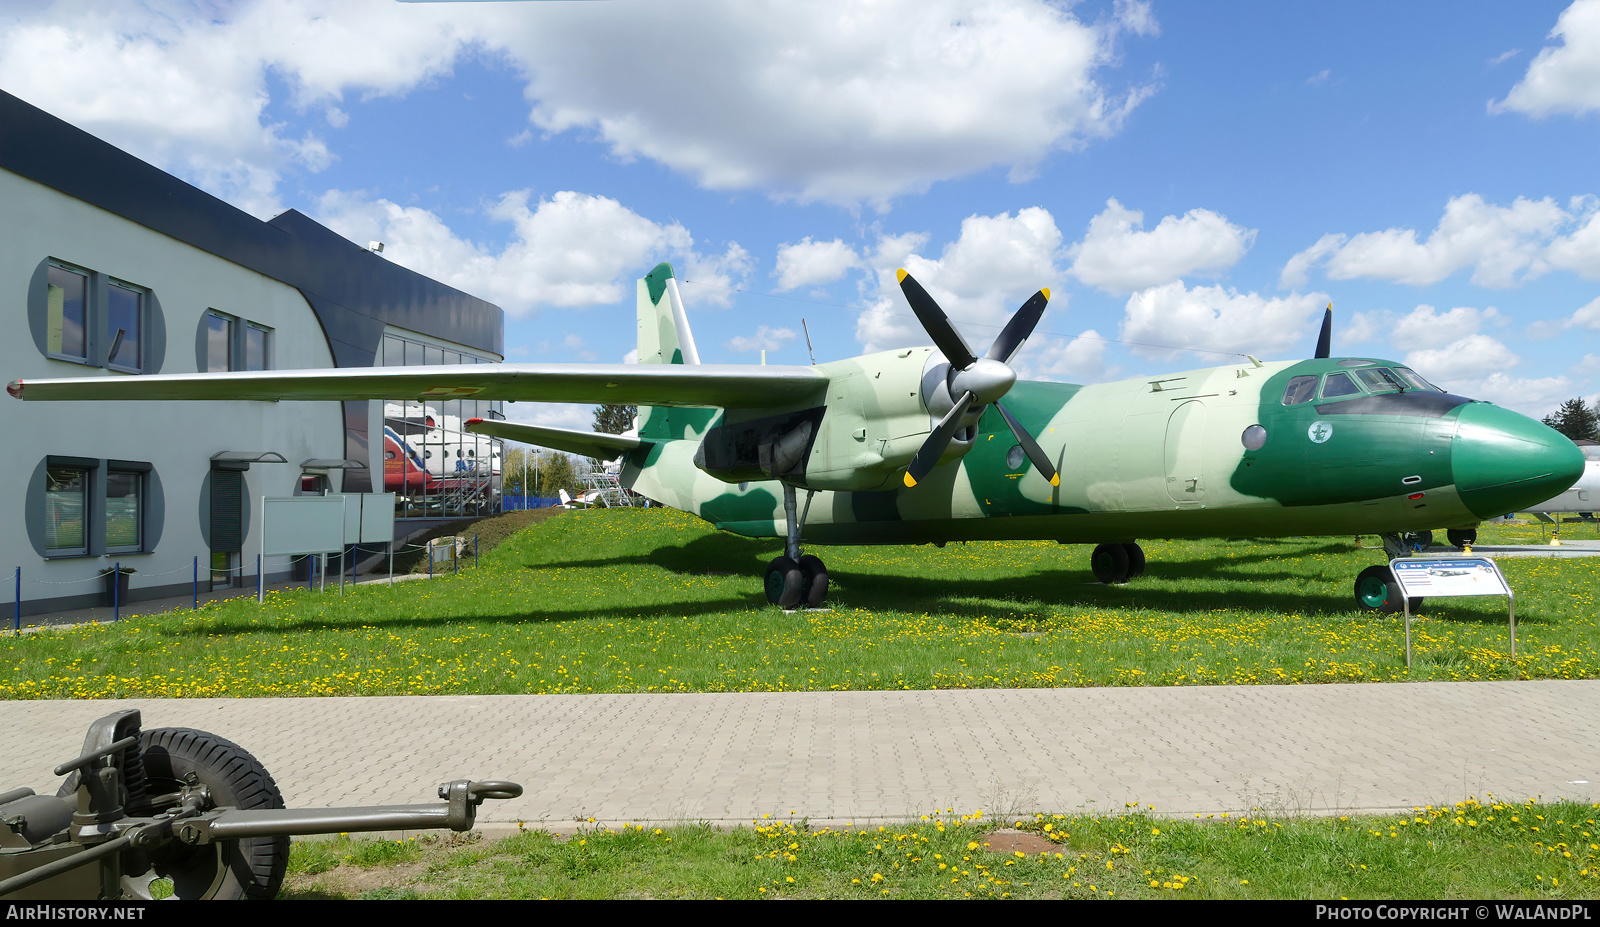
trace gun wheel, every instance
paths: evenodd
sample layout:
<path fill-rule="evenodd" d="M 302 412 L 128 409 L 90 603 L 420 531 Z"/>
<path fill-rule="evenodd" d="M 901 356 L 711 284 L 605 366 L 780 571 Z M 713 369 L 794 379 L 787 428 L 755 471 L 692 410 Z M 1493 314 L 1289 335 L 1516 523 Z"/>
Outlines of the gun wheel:
<path fill-rule="evenodd" d="M 188 846 L 175 840 L 147 854 L 148 867 L 142 874 L 125 876 L 125 886 L 137 894 L 147 894 L 152 883 L 169 883 L 173 899 L 269 899 L 275 896 L 285 875 L 289 856 L 288 836 L 244 838 L 205 846 Z M 272 777 L 252 755 L 232 742 L 207 732 L 184 728 L 158 728 L 140 734 L 149 795 L 159 795 L 178 791 L 192 778 L 209 790 L 214 804 L 247 810 L 284 808 L 284 801 Z"/>

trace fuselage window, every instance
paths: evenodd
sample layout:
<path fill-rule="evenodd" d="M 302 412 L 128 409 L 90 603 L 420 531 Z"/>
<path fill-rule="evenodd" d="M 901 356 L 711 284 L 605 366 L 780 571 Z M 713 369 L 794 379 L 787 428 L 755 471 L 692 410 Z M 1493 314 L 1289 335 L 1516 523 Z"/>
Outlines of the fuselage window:
<path fill-rule="evenodd" d="M 1288 406 L 1307 402 L 1315 398 L 1318 376 L 1297 376 L 1290 380 L 1282 397 L 1281 404 Z"/>
<path fill-rule="evenodd" d="M 1346 373 L 1336 372 L 1327 375 L 1324 379 L 1321 395 L 1323 399 L 1328 399 L 1361 394 L 1360 390 Z"/>

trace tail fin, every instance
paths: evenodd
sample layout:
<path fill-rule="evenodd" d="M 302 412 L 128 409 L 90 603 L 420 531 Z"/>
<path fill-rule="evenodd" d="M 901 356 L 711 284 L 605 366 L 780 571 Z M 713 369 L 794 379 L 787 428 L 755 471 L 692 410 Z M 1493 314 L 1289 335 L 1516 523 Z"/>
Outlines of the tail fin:
<path fill-rule="evenodd" d="M 638 317 L 638 363 L 653 363 L 700 364 L 699 358 L 671 265 L 663 261 L 638 282 L 637 295 Z"/>
<path fill-rule="evenodd" d="M 637 283 L 637 362 L 641 364 L 700 364 L 699 358 L 671 265 L 663 261 Z M 648 439 L 662 439 L 696 437 L 703 434 L 717 413 L 714 409 L 684 408 L 641 406 L 639 410 L 639 436 Z"/>

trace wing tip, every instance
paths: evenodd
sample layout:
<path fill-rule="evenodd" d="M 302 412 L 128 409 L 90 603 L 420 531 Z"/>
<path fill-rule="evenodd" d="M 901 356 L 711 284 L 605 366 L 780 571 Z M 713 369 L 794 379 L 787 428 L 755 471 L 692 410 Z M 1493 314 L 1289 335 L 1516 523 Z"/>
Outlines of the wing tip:
<path fill-rule="evenodd" d="M 24 386 L 23 381 L 19 379 L 8 382 L 6 389 L 7 393 L 16 398 L 21 398 Z"/>

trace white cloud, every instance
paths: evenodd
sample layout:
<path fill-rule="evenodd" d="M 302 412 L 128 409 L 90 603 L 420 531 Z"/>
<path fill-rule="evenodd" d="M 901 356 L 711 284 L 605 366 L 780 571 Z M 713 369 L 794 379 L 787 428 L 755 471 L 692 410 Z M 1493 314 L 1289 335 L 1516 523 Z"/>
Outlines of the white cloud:
<path fill-rule="evenodd" d="M 1148 3 L 1118 0 L 1113 18 L 1098 24 L 1081 23 L 1064 5 L 1043 0 L 898 0 L 846 5 L 807 0 L 753 4 L 740 0 L 631 4 L 623 14 L 612 4 L 416 4 L 377 0 L 171 0 L 158 4 L 49 0 L 0 12 L 0 87 L 262 216 L 277 210 L 276 187 L 284 171 L 327 163 L 306 142 L 286 140 L 267 114 L 274 78 L 288 85 L 287 103 L 302 110 L 319 106 L 333 131 L 348 123 L 347 97 L 395 96 L 447 76 L 466 53 L 495 56 L 522 73 L 533 126 L 546 132 L 578 131 L 605 144 L 618 158 L 648 157 L 715 189 L 758 189 L 780 197 L 880 205 L 939 181 L 1002 165 L 1023 179 L 1047 156 L 1113 135 L 1153 86 L 1107 87 L 1118 36 L 1159 32 Z"/>
<path fill-rule="evenodd" d="M 497 28 L 483 39 L 507 52 L 526 70 L 532 122 L 547 132 L 584 131 L 604 141 L 616 157 L 654 159 L 712 189 L 760 189 L 778 197 L 878 204 L 937 182 L 1003 164 L 1021 178 L 1049 154 L 1117 133 L 1129 112 L 1154 88 L 1107 89 L 1101 72 L 1113 63 L 1112 42 L 1118 33 L 1153 34 L 1156 25 L 1145 3 L 1119 4 L 1120 17 L 1102 26 L 1083 24 L 1061 5 L 1035 0 L 999 4 L 964 0 L 900 0 L 842 5 L 812 0 L 753 4 L 740 0 L 692 0 L 671 4 L 635 4 L 622 16 L 609 4 L 526 4 L 495 10 Z"/>
<path fill-rule="evenodd" d="M 515 423 L 572 429 L 588 431 L 592 430 L 594 406 L 564 403 L 506 402 L 504 409 L 508 421 Z"/>
<path fill-rule="evenodd" d="M 1490 101 L 1488 108 L 1491 113 L 1513 110 L 1538 118 L 1556 113 L 1579 114 L 1600 109 L 1600 0 L 1575 0 L 1559 17 L 1549 38 L 1561 40 L 1563 44 L 1544 48 L 1533 60 L 1523 78 L 1502 101 Z"/>
<path fill-rule="evenodd" d="M 1596 330 L 1600 330 L 1600 298 L 1597 298 L 1575 311 L 1567 323 L 1568 326 L 1582 327 Z"/>
<path fill-rule="evenodd" d="M 1306 80 L 1307 85 L 1317 86 L 1327 82 L 1331 75 L 1331 69 L 1324 69 Z"/>
<path fill-rule="evenodd" d="M 963 221 L 959 238 L 945 247 L 937 260 L 914 252 L 926 243 L 926 236 L 908 235 L 880 239 L 872 260 L 877 290 L 870 305 L 858 318 L 857 336 L 865 352 L 932 343 L 904 300 L 895 271 L 903 266 L 941 306 L 976 353 L 982 353 L 1017 307 L 1039 287 L 1049 286 L 1057 272 L 1053 263 L 1063 237 L 1049 213 L 1041 207 L 1029 207 L 1013 215 L 971 216 Z"/>
<path fill-rule="evenodd" d="M 403 207 L 384 199 L 369 199 L 360 193 L 331 191 L 319 201 L 318 219 L 353 241 L 383 240 L 386 244 L 385 256 L 396 263 L 495 303 L 513 315 L 522 315 L 539 306 L 577 307 L 623 301 L 632 291 L 634 277 L 667 254 L 683 258 L 689 266 L 704 265 L 714 277 L 747 257 L 735 243 L 721 257 L 703 258 L 693 251 L 693 238 L 681 224 L 662 225 L 644 218 L 609 198 L 563 190 L 531 207 L 528 190 L 507 192 L 488 210 L 491 217 L 512 224 L 511 243 L 498 253 L 456 236 L 434 213 L 415 207 Z"/>
<path fill-rule="evenodd" d="M 1594 196 L 1573 197 L 1568 211 L 1548 197 L 1537 201 L 1519 197 L 1508 207 L 1488 203 L 1475 193 L 1451 198 L 1436 229 L 1421 243 L 1415 230 L 1393 228 L 1354 235 L 1330 234 L 1289 259 L 1279 281 L 1284 287 L 1303 286 L 1311 269 L 1320 264 L 1331 279 L 1376 278 L 1416 285 L 1431 285 L 1466 267 L 1473 267 L 1472 282 L 1481 286 L 1501 288 L 1517 285 L 1556 268 L 1600 279 L 1600 209 Z"/>
<path fill-rule="evenodd" d="M 1067 252 L 1075 260 L 1069 272 L 1085 283 L 1113 292 L 1125 293 L 1167 283 L 1197 272 L 1217 272 L 1232 266 L 1250 249 L 1257 232 L 1231 224 L 1225 217 L 1206 209 L 1193 209 L 1181 217 L 1167 215 L 1152 231 L 1143 231 L 1143 212 L 1125 208 L 1115 199 L 1109 199 L 1105 210 L 1091 220 L 1086 237 Z"/>
<path fill-rule="evenodd" d="M 1439 347 L 1410 351 L 1405 357 L 1405 363 L 1431 380 L 1435 380 L 1443 384 L 1480 381 L 1489 372 L 1505 370 L 1518 364 L 1521 359 L 1500 341 L 1484 334 L 1471 334 Z"/>
<path fill-rule="evenodd" d="M 683 273 L 684 280 L 708 287 L 696 293 L 696 307 L 731 305 L 733 292 L 735 288 L 745 283 L 754 266 L 754 261 L 750 253 L 736 242 L 731 242 L 721 255 L 701 255 L 692 251 L 687 255 Z"/>
<path fill-rule="evenodd" d="M 774 352 L 797 337 L 797 333 L 788 328 L 774 329 L 764 325 L 759 327 L 756 333 L 749 337 L 737 336 L 726 342 L 726 347 L 736 352 L 747 353 L 765 350 Z"/>
<path fill-rule="evenodd" d="M 1219 286 L 1202 286 L 1189 289 L 1180 281 L 1134 293 L 1127 303 L 1119 339 L 1132 343 L 1131 350 L 1140 355 L 1173 359 L 1185 350 L 1270 356 L 1298 348 L 1303 355 L 1316 339 L 1317 314 L 1329 300 L 1323 293 L 1294 294 L 1280 298 L 1266 298 L 1254 293 L 1242 293 Z"/>
<path fill-rule="evenodd" d="M 1464 335 L 1476 334 L 1485 322 L 1502 325 L 1507 321 L 1493 306 L 1480 310 L 1469 307 L 1458 307 L 1439 313 L 1432 305 L 1419 305 L 1389 327 L 1391 344 L 1402 350 L 1423 350 L 1440 348 L 1457 341 Z"/>
<path fill-rule="evenodd" d="M 1457 379 L 1432 381 L 1450 392 L 1476 399 L 1486 400 L 1537 419 L 1549 413 L 1564 400 L 1571 397 L 1576 389 L 1576 383 L 1567 377 L 1518 378 L 1502 372 L 1492 372 L 1475 378 L 1465 375 Z M 1418 370 L 1423 376 L 1432 379 L 1426 371 Z"/>
<path fill-rule="evenodd" d="M 1013 359 L 1012 365 L 1022 379 L 1056 380 L 1079 383 L 1094 383 L 1113 378 L 1118 374 L 1117 368 L 1106 366 L 1105 352 L 1109 342 L 1095 330 L 1089 329 L 1070 339 L 1055 336 L 1038 336 L 1029 340 Z"/>
<path fill-rule="evenodd" d="M 259 0 L 223 7 L 199 0 L 161 4 L 123 3 L 105 4 L 58 0 L 0 13 L 0 87 L 263 218 L 281 211 L 276 189 L 281 174 L 290 169 L 323 170 L 333 158 L 323 140 L 313 135 L 294 140 L 267 117 L 269 70 L 291 83 L 297 105 L 324 102 L 328 126 L 337 129 L 349 119 L 335 104 L 347 87 L 374 93 L 398 93 L 444 71 L 469 38 L 445 10 L 377 0 Z"/>
<path fill-rule="evenodd" d="M 808 236 L 796 245 L 785 243 L 779 246 L 773 275 L 778 277 L 777 291 L 781 292 L 804 286 L 830 283 L 842 277 L 851 269 L 859 265 L 860 260 L 853 249 L 838 238 L 829 241 L 815 242 Z"/>

